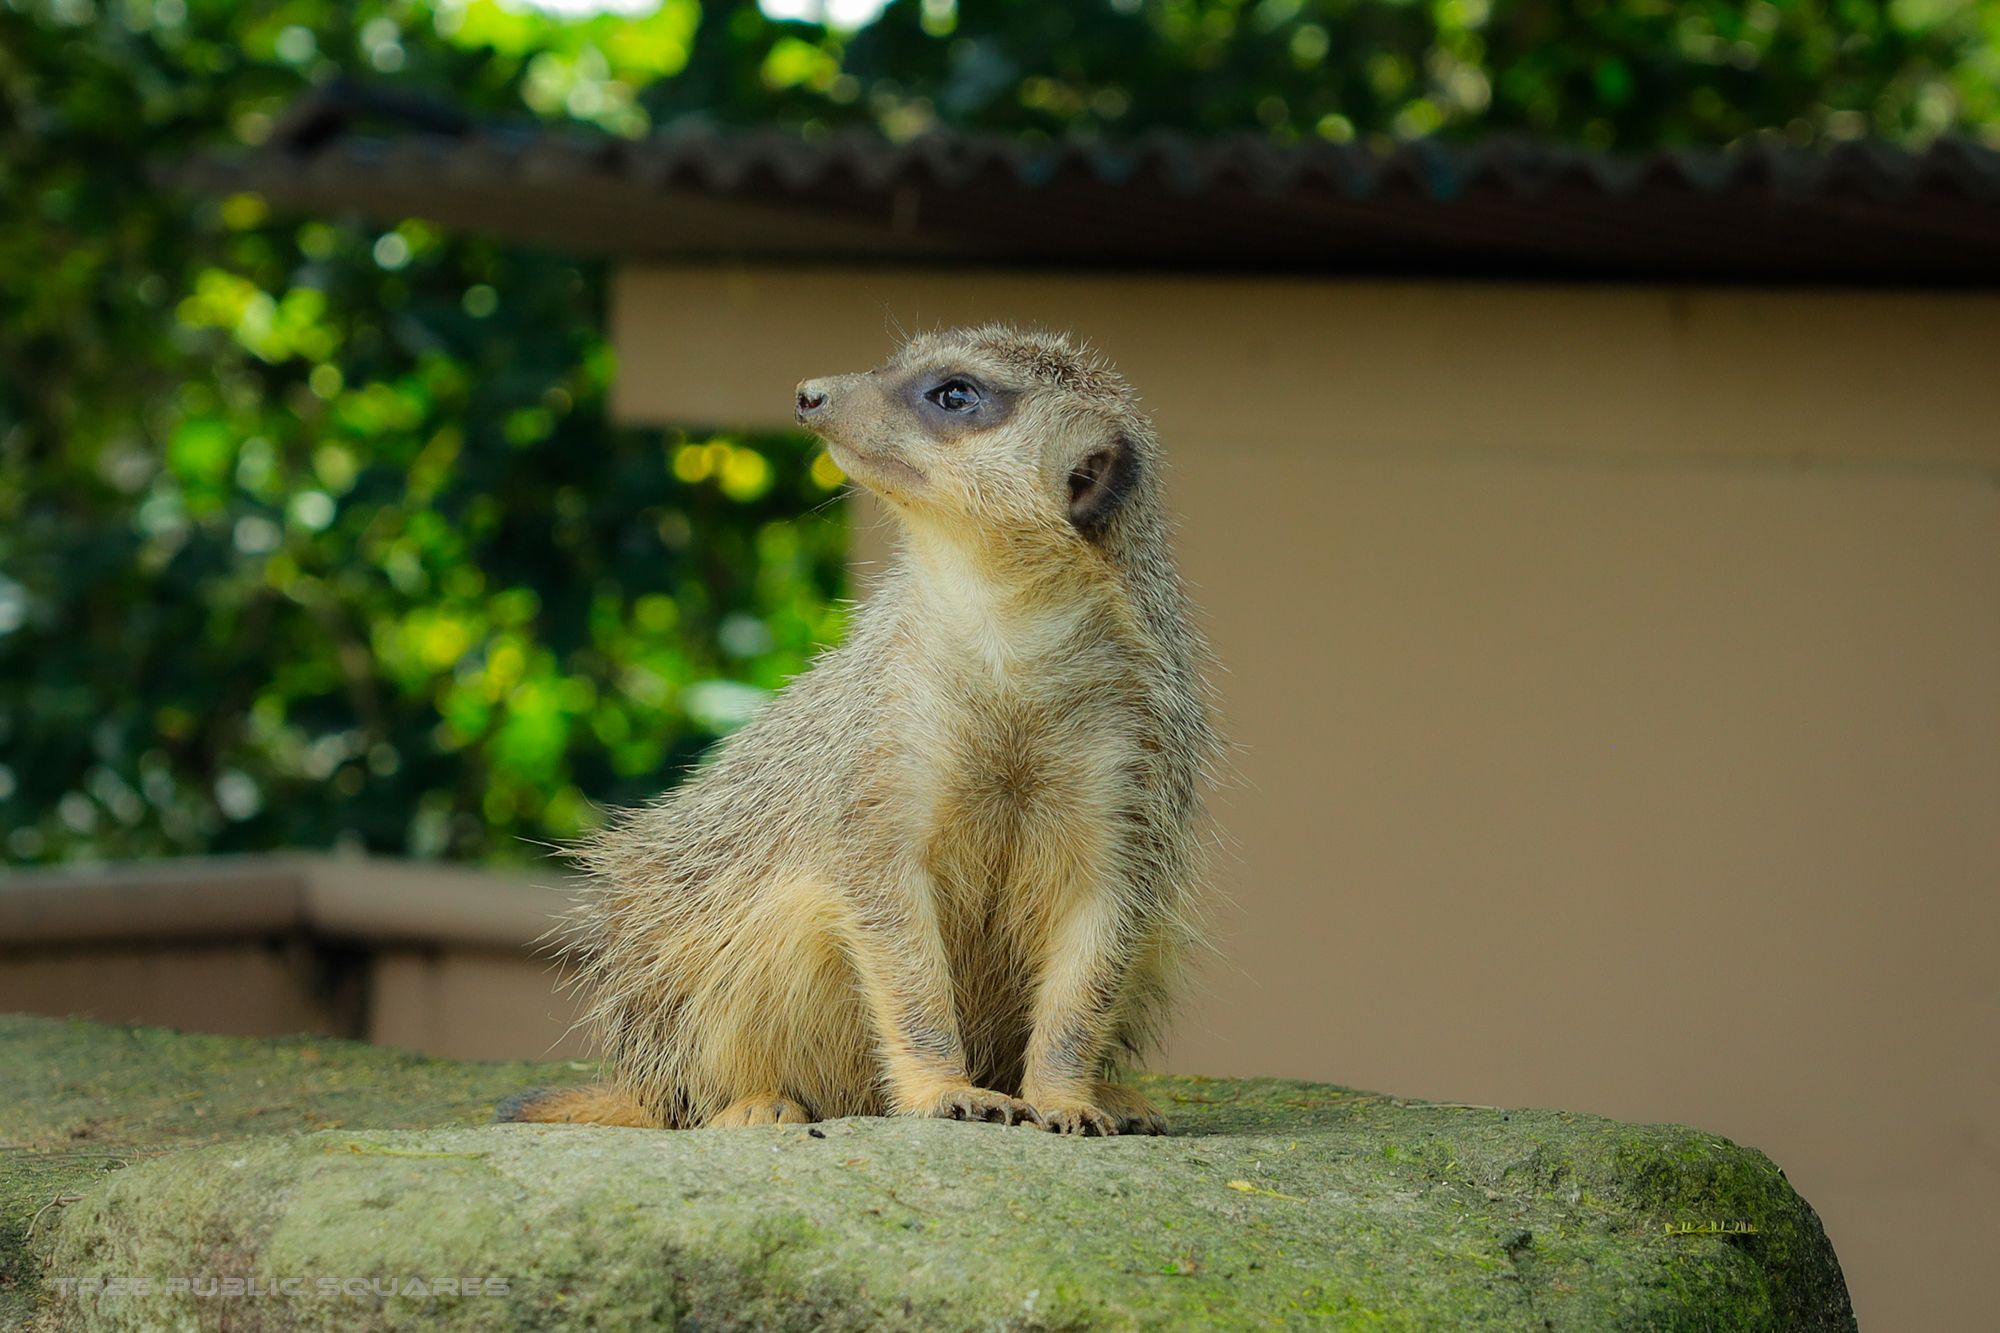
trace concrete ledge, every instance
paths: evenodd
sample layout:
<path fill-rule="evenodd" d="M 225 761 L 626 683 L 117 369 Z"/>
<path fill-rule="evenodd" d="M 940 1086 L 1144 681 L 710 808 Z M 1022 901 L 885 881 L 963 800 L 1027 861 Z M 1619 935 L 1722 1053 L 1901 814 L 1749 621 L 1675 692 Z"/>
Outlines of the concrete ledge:
<path fill-rule="evenodd" d="M 543 879 L 437 864 L 299 854 L 73 866 L 43 871 L 0 873 L 0 948 L 173 938 L 229 938 L 298 930 L 329 939 L 519 948 L 542 936 L 565 903 L 555 871 Z"/>
<path fill-rule="evenodd" d="M 431 864 L 304 855 L 285 855 L 76 867 L 0 877 L 0 1009 L 156 1024 L 246 1037 L 302 1033 L 363 1039 L 458 1058 L 530 1058 L 581 1053 L 581 1037 L 571 1031 L 577 1005 L 542 940 L 567 900 L 560 891 L 522 876 Z"/>
<path fill-rule="evenodd" d="M 536 1082 L 582 1081 L 587 1069 L 427 1061 L 343 1042 L 247 1041 L 0 1017 L 0 1066 L 23 1074 L 0 1090 L 0 1117 L 17 1152 L 0 1155 L 0 1278 L 0 1323 L 27 1318 L 50 1330 L 249 1326 L 271 1330 L 685 1328 L 1054 1330 L 1169 1328 L 1850 1330 L 1855 1325 L 1839 1265 L 1815 1214 L 1764 1154 L 1686 1126 L 1628 1124 L 1573 1113 L 1416 1102 L 1327 1085 L 1268 1079 L 1151 1078 L 1145 1085 L 1177 1127 L 1169 1138 L 1063 1139 L 1028 1128 L 893 1118 L 683 1133 L 576 1126 L 481 1125 L 494 1098 Z M 194 1284 L 263 1283 L 256 1299 L 195 1294 Z"/>

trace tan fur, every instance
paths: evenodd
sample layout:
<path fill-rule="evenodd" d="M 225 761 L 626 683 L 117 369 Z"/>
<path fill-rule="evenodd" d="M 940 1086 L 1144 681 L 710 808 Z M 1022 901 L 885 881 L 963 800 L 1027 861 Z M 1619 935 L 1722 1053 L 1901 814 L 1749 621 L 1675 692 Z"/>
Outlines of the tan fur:
<path fill-rule="evenodd" d="M 1105 1081 L 1154 1035 L 1196 932 L 1200 801 L 1215 747 L 1198 667 L 1203 655 L 1170 554 L 1155 437 L 1118 376 L 1061 337 L 990 328 L 916 338 L 880 370 L 801 385 L 802 414 L 853 478 L 886 497 L 905 530 L 900 554 L 848 634 L 682 785 L 649 806 L 620 814 L 579 855 L 590 876 L 567 942 L 592 1001 L 587 1020 L 610 1063 L 617 1092 L 654 1126 L 691 1127 L 891 1113 L 1024 1122 L 1072 1133 L 1162 1132 L 1164 1122 L 1135 1090 Z M 955 376 L 979 389 L 978 410 L 957 416 L 922 396 Z"/>
<path fill-rule="evenodd" d="M 629 1094 L 614 1086 L 592 1085 L 584 1087 L 540 1090 L 522 1095 L 503 1107 L 500 1119 L 527 1123 L 583 1123 L 635 1127 L 651 1127 L 657 1123 L 652 1114 Z"/>

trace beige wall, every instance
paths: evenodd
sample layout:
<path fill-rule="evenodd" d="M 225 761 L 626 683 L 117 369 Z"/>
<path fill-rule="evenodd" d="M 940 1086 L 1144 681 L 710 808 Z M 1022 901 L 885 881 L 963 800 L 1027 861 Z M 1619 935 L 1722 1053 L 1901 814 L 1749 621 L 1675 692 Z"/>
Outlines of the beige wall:
<path fill-rule="evenodd" d="M 1225 955 L 1166 1056 L 1191 1071 L 1301 1075 L 1437 1099 L 1568 1106 L 1633 1119 L 1690 1121 L 1769 1150 L 1820 1210 L 1845 1262 L 1864 1325 L 1965 1328 L 1988 1316 L 1981 1281 L 2000 1184 L 2000 962 L 2000 297 L 1298 282 L 888 271 L 638 271 L 618 283 L 619 409 L 628 419 L 745 426 L 782 424 L 795 378 L 872 365 L 905 329 L 996 317 L 1075 329 L 1113 356 L 1142 392 L 1170 449 L 1184 563 L 1228 672 L 1220 682 L 1241 780 L 1219 805 L 1236 852 L 1221 874 Z"/>
<path fill-rule="evenodd" d="M 343 975 L 329 976 L 319 941 L 252 939 L 215 941 L 179 940 L 159 945 L 110 944 L 16 952 L 0 949 L 0 1012 L 36 1013 L 243 1036 L 307 1034 L 358 1039 L 452 1059 L 582 1059 L 588 1054 L 573 995 L 559 988 L 556 970 L 526 944 L 509 951 L 411 945 L 398 947 L 341 946 Z"/>
<path fill-rule="evenodd" d="M 128 943 L 80 947 L 39 945 L 30 953 L 0 948 L 0 1013 L 31 1013 L 173 1027 L 185 1030 L 244 1036 L 284 1034 L 361 1037 L 361 1008 L 349 987 L 327 987 L 308 951 L 279 939 L 230 940 L 181 940 L 159 945 Z"/>
<path fill-rule="evenodd" d="M 575 993 L 562 985 L 562 973 L 536 951 L 526 946 L 514 951 L 417 948 L 387 948 L 373 958 L 366 1038 L 371 1042 L 460 1059 L 580 1059 L 588 1054 L 586 1041 L 575 1025 L 581 1013 Z"/>
<path fill-rule="evenodd" d="M 561 875 L 522 876 L 429 863 L 307 855 L 280 855 L 75 865 L 40 871 L 0 873 L 0 1010 L 159 1025 L 236 1035 L 313 1034 L 363 1039 L 451 1058 L 575 1058 L 584 1052 L 575 994 L 559 986 L 562 974 L 539 943 L 567 898 L 556 887 Z"/>

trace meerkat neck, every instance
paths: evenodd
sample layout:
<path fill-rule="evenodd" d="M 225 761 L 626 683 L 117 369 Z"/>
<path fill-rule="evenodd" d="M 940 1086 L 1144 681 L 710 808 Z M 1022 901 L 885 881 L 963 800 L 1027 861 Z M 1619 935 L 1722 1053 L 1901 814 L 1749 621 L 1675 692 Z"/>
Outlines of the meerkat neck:
<path fill-rule="evenodd" d="M 974 652 L 1000 675 L 1019 663 L 1057 649 L 1095 605 L 1091 581 L 1066 570 L 1066 563 L 983 534 L 944 531 L 935 526 L 911 524 L 906 530 L 902 559 L 909 572 L 909 592 L 931 624 Z"/>
<path fill-rule="evenodd" d="M 981 600 L 1004 604 L 1036 598 L 1051 579 L 1055 562 L 1037 558 L 1019 542 L 1012 542 L 975 529 L 956 529 L 934 522 L 909 522 L 904 528 L 903 555 L 918 584 L 939 588 L 978 588 Z"/>

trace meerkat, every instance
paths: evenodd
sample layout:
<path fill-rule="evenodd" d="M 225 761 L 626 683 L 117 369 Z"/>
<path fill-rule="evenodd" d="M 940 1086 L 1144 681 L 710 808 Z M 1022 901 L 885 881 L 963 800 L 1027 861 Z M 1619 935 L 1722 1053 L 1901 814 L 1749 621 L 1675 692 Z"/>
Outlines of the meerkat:
<path fill-rule="evenodd" d="M 1198 932 L 1204 794 L 1216 749 L 1199 638 L 1170 548 L 1158 443 L 1131 390 L 1109 366 L 1061 336 L 988 327 L 916 337 L 879 369 L 799 383 L 795 411 L 851 479 L 883 498 L 901 528 L 898 552 L 838 647 L 826 651 L 681 785 L 650 805 L 618 814 L 578 851 L 586 885 L 567 940 L 611 1082 L 526 1094 L 502 1111 L 505 1119 L 682 1128 L 789 1123 L 883 1114 L 1021 1123 L 1079 1136 L 1166 1132 L 1163 1116 L 1133 1087 L 1113 1080 L 1155 1037 Z"/>

